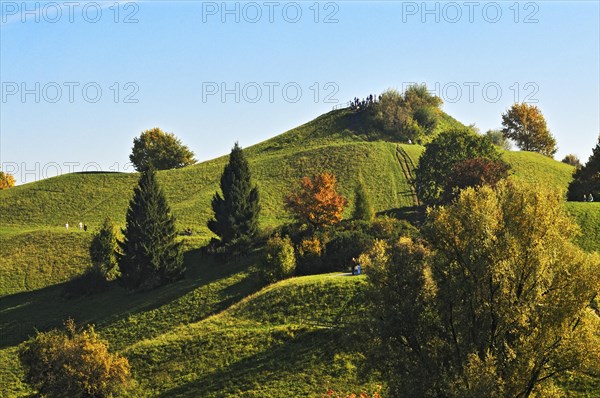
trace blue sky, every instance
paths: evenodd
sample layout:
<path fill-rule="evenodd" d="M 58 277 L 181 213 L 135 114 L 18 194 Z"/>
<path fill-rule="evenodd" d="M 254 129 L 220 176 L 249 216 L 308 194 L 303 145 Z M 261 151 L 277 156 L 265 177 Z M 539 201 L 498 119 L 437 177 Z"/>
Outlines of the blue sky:
<path fill-rule="evenodd" d="M 195 152 L 200 161 L 226 154 L 236 140 L 247 147 L 315 118 L 339 103 L 392 87 L 400 90 L 411 82 L 427 83 L 430 89 L 444 100 L 444 110 L 466 124 L 475 123 L 482 131 L 500 127 L 501 115 L 515 100 L 538 104 L 560 146 L 557 159 L 570 152 L 587 159 L 600 131 L 600 10 L 598 1 L 486 2 L 363 2 L 359 1 L 313 2 L 203 2 L 197 1 L 17 2 L 1 0 L 0 5 L 0 163 L 5 171 L 12 171 L 21 184 L 62 172 L 100 169 L 126 171 L 133 138 L 142 131 L 157 126 L 176 135 Z"/>

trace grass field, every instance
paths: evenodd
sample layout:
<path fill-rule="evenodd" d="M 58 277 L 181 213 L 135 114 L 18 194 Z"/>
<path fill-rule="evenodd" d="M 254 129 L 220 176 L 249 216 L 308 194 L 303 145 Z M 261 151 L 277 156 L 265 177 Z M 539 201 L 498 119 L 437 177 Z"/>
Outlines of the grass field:
<path fill-rule="evenodd" d="M 32 392 L 20 382 L 22 374 L 16 356 L 16 346 L 35 331 L 57 327 L 70 316 L 80 323 L 94 323 L 101 336 L 130 359 L 138 385 L 133 396 L 271 397 L 320 396 L 329 388 L 345 391 L 373 390 L 380 380 L 363 376 L 359 367 L 361 357 L 352 336 L 352 321 L 365 315 L 360 303 L 365 282 L 364 278 L 329 275 L 295 278 L 265 287 L 256 274 L 261 251 L 227 262 L 200 255 L 199 249 L 211 236 L 205 225 L 211 214 L 210 203 L 227 157 L 223 157 L 182 169 L 158 172 L 158 177 L 168 197 L 180 229 L 191 227 L 195 235 L 181 238 L 185 243 L 186 279 L 147 293 L 131 293 L 117 286 L 96 296 L 67 300 L 60 296 L 65 282 L 82 273 L 90 264 L 88 249 L 91 236 L 107 215 L 123 226 L 128 202 L 137 179 L 137 174 L 100 173 L 70 174 L 0 191 L 0 364 L 0 397 L 26 397 Z M 416 205 L 411 179 L 424 147 L 380 141 L 376 131 L 345 109 L 331 112 L 284 134 L 246 149 L 253 176 L 260 189 L 262 210 L 261 227 L 269 229 L 290 220 L 283 207 L 283 197 L 300 177 L 322 171 L 332 171 L 338 178 L 341 192 L 352 202 L 359 175 L 364 181 L 376 212 L 401 212 Z M 512 166 L 516 178 L 565 190 L 574 168 L 537 154 L 522 152 L 504 152 L 504 157 Z M 584 230 L 579 242 L 587 250 L 600 250 L 600 203 L 568 203 L 568 209 Z M 577 397 L 588 397 L 598 384 L 577 380 L 570 384 Z M 456 120 L 444 115 L 442 127 L 461 125 Z M 74 227 L 81 221 L 91 226 L 87 234 Z M 67 221 L 72 226 L 67 232 L 64 225 Z"/>

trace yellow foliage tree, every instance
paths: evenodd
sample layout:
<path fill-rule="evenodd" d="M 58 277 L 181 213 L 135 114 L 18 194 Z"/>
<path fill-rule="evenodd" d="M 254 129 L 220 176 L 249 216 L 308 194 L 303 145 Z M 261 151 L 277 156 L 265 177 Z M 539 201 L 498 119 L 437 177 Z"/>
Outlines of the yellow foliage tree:
<path fill-rule="evenodd" d="M 78 330 L 73 320 L 66 321 L 64 330 L 55 329 L 48 332 L 38 334 L 20 346 L 19 351 L 20 360 L 25 369 L 25 380 L 42 395 L 48 397 L 106 397 L 117 396 L 129 386 L 131 382 L 130 366 L 126 358 L 109 352 L 107 344 L 95 333 L 93 326 L 89 326 L 83 330 Z"/>
<path fill-rule="evenodd" d="M 600 318 L 593 301 L 600 290 L 600 256 L 583 252 L 574 242 L 580 230 L 565 211 L 563 194 L 542 187 L 504 181 L 496 187 L 468 188 L 450 205 L 430 212 L 425 244 L 402 239 L 388 251 L 387 256 L 374 263 L 370 276 L 376 312 L 376 335 L 386 361 L 383 366 L 388 376 L 388 384 L 394 396 L 504 397 L 564 396 L 553 380 L 568 371 L 600 374 Z"/>
<path fill-rule="evenodd" d="M 2 190 L 10 188 L 14 186 L 15 185 L 15 181 L 14 177 L 10 174 L 0 171 L 0 190 Z"/>

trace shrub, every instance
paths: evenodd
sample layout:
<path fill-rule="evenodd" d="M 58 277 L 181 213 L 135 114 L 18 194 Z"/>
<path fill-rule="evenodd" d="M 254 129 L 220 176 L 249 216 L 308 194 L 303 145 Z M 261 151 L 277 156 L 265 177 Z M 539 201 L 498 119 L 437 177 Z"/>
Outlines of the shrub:
<path fill-rule="evenodd" d="M 308 238 L 304 238 L 298 246 L 297 250 L 299 258 L 298 269 L 298 273 L 303 275 L 319 273 L 322 267 L 322 261 L 321 257 L 323 253 L 323 244 L 318 237 L 313 236 Z"/>
<path fill-rule="evenodd" d="M 372 237 L 364 231 L 358 230 L 342 231 L 336 230 L 329 236 L 329 240 L 326 245 L 325 252 L 322 263 L 323 264 L 321 272 L 331 272 L 351 269 L 354 264 L 354 259 L 358 258 L 360 254 L 366 251 L 371 245 L 373 241 Z"/>
<path fill-rule="evenodd" d="M 19 347 L 19 358 L 25 370 L 25 379 L 40 395 L 48 397 L 99 398 L 117 396 L 131 384 L 130 367 L 127 358 L 109 352 L 107 344 L 97 336 L 92 325 L 83 330 L 77 329 L 73 320 L 68 320 L 65 324 L 65 330 L 59 330 L 55 329 L 44 333 L 39 333 Z"/>
<path fill-rule="evenodd" d="M 502 180 L 508 177 L 510 168 L 508 164 L 500 160 L 492 160 L 484 158 L 477 158 L 461 161 L 453 166 L 451 175 L 448 177 L 444 191 L 444 201 L 449 202 L 455 198 L 461 190 L 470 187 L 480 187 L 484 185 L 494 186 Z"/>
<path fill-rule="evenodd" d="M 289 236 L 282 237 L 275 235 L 267 241 L 265 249 L 265 257 L 263 267 L 263 276 L 268 282 L 272 282 L 292 276 L 296 269 L 296 261 L 294 248 Z"/>

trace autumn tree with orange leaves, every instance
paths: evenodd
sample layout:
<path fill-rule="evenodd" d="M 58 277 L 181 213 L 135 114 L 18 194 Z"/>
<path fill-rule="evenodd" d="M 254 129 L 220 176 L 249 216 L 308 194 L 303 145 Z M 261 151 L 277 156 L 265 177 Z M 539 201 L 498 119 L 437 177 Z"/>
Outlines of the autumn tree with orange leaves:
<path fill-rule="evenodd" d="M 286 197 L 286 206 L 298 221 L 309 224 L 316 228 L 324 226 L 338 224 L 342 219 L 342 213 L 348 202 L 345 197 L 338 194 L 336 188 L 337 181 L 335 176 L 330 173 L 321 173 L 312 178 L 305 177 L 300 180 L 299 188 Z"/>

